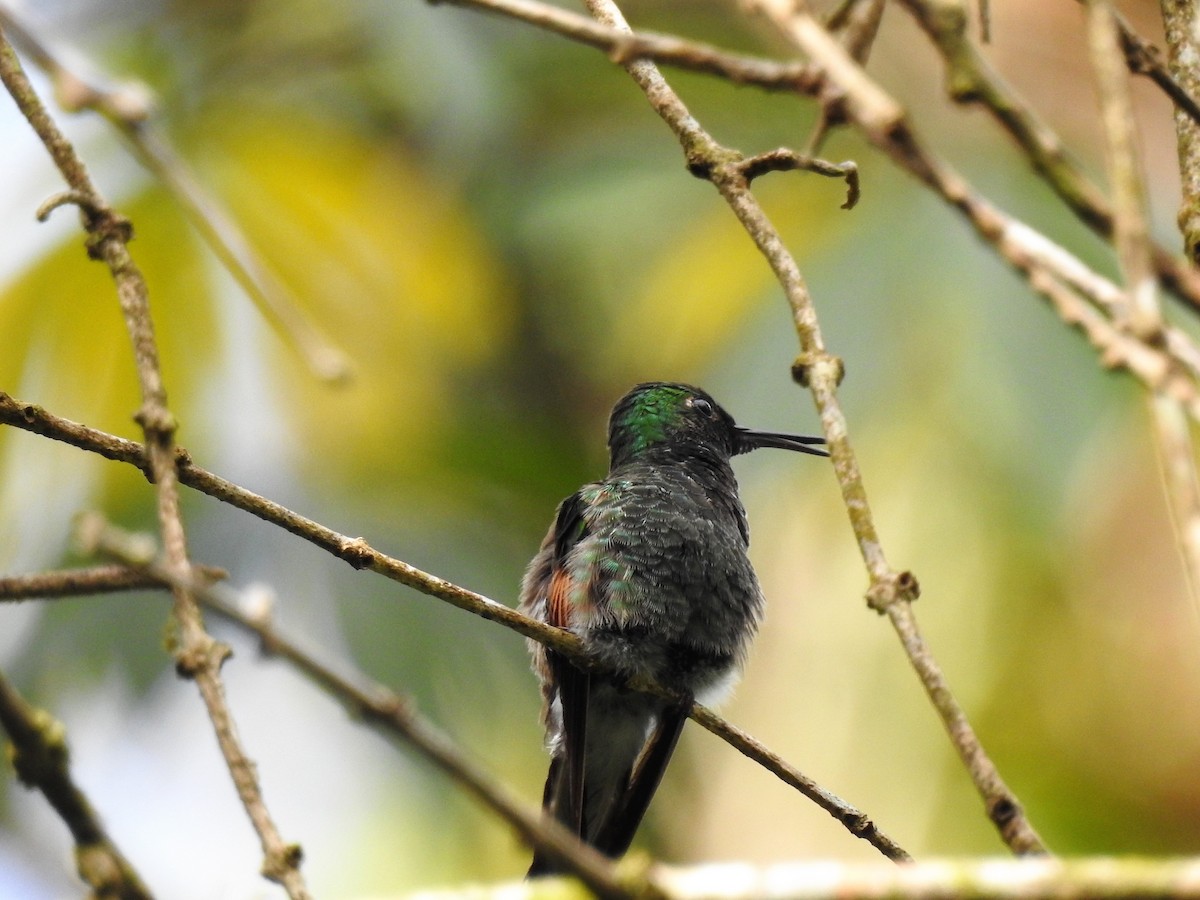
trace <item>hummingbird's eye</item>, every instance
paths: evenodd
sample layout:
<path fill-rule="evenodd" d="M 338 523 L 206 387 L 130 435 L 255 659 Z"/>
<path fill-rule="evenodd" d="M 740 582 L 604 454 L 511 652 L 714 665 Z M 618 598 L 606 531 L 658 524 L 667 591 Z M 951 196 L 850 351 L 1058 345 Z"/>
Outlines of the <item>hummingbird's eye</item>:
<path fill-rule="evenodd" d="M 689 401 L 692 408 L 703 415 L 710 417 L 713 415 L 713 407 L 710 402 L 702 398 L 693 398 Z"/>

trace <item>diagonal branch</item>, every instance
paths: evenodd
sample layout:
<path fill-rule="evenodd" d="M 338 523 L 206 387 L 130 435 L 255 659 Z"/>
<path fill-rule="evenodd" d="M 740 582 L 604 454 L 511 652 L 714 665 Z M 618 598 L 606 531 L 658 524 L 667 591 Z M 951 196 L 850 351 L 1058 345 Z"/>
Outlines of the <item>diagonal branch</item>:
<path fill-rule="evenodd" d="M 1115 233 L 1119 262 L 1125 285 L 1118 323 L 1126 331 L 1152 344 L 1157 341 L 1165 326 L 1150 265 L 1149 236 L 1142 168 L 1136 145 L 1128 80 L 1120 58 L 1118 21 L 1106 0 L 1087 0 L 1087 15 L 1089 44 L 1099 92 L 1106 143 L 1108 166 L 1115 199 Z M 1148 400 L 1176 535 L 1194 608 L 1200 609 L 1200 482 L 1197 476 L 1189 423 L 1179 401 L 1162 391 L 1154 391 Z"/>
<path fill-rule="evenodd" d="M 1020 853 L 1045 853 L 1045 846 L 1025 817 L 1018 802 L 983 749 L 920 635 L 910 604 L 920 593 L 914 575 L 891 568 L 877 533 L 862 478 L 847 432 L 847 424 L 835 394 L 843 372 L 841 361 L 826 351 L 812 300 L 797 263 L 757 201 L 738 166 L 740 155 L 720 145 L 702 128 L 651 61 L 637 60 L 622 64 L 681 143 L 690 170 L 705 175 L 719 191 L 772 268 L 789 302 L 802 351 L 792 371 L 812 392 L 827 439 L 839 485 L 870 580 L 868 599 L 874 608 L 887 613 L 927 691 L 967 767 L 993 821 L 1008 845 Z M 898 107 L 873 87 L 853 58 L 799 5 L 790 5 L 790 33 L 809 56 L 846 94 L 846 113 L 857 121 L 882 108 L 892 123 L 899 119 Z M 607 25 L 628 30 L 623 14 L 612 0 L 587 0 L 591 13 Z"/>
<path fill-rule="evenodd" d="M 45 711 L 30 706 L 4 676 L 0 673 L 0 725 L 9 735 L 8 755 L 19 778 L 29 788 L 39 790 L 69 828 L 75 842 L 75 859 L 78 874 L 92 889 L 92 896 L 112 900 L 149 900 L 152 896 L 131 864 L 112 841 L 88 799 L 76 784 L 70 772 L 68 747 L 63 726 Z"/>
<path fill-rule="evenodd" d="M 288 346 L 293 347 L 310 370 L 321 379 L 331 382 L 343 381 L 352 375 L 349 361 L 304 313 L 303 309 L 255 253 L 248 239 L 222 205 L 203 187 L 153 122 L 153 106 L 144 85 L 107 86 L 67 68 L 33 29 L 20 20 L 15 12 L 0 2 L 0 25 L 23 51 L 50 77 L 60 104 L 71 113 L 86 109 L 95 111 L 117 130 L 139 161 L 164 185 L 204 240 Z"/>
<path fill-rule="evenodd" d="M 168 408 L 150 310 L 147 284 L 126 246 L 132 235 L 132 225 L 109 205 L 92 181 L 86 167 L 46 111 L 4 35 L 0 31 L 0 79 L 47 150 L 69 187 L 68 199 L 81 209 L 89 257 L 105 262 L 112 275 L 131 342 L 143 402 L 136 417 L 144 432 L 146 457 L 155 483 L 159 525 L 168 563 L 180 578 L 191 574 L 180 508 L 174 439 L 176 424 Z M 199 609 L 186 590 L 174 589 L 174 620 L 179 639 L 175 655 L 177 672 L 196 681 L 223 756 L 241 800 L 259 836 L 264 854 L 263 875 L 284 886 L 292 900 L 304 900 L 310 896 L 299 869 L 301 853 L 298 845 L 284 843 L 266 807 L 255 768 L 237 736 L 219 671 L 229 649 L 213 640 L 204 629 Z"/>
<path fill-rule="evenodd" d="M 826 19 L 826 27 L 841 40 L 850 55 L 861 64 L 865 64 L 875 41 L 882 18 L 886 0 L 844 0 Z M 815 154 L 834 126 L 843 125 L 846 119 L 843 107 L 845 99 L 843 92 L 833 83 L 821 77 L 816 97 L 820 104 L 820 115 L 807 144 L 807 152 Z"/>
<path fill-rule="evenodd" d="M 1192 92 L 1173 76 L 1167 66 L 1162 63 L 1160 49 L 1140 35 L 1122 14 L 1114 10 L 1115 21 L 1118 29 L 1121 48 L 1130 71 L 1136 74 L 1145 75 L 1159 87 L 1176 106 L 1195 122 L 1200 123 L 1200 104 Z M 1190 79 L 1192 91 L 1197 87 L 1194 79 Z"/>
<path fill-rule="evenodd" d="M 61 598 L 140 590 L 162 590 L 162 581 L 122 565 L 107 565 L 78 569 L 71 569 L 14 576 L 0 576 L 0 602 L 12 602 L 38 598 Z M 221 568 L 196 566 L 197 571 L 207 580 L 219 580 L 228 576 Z"/>
<path fill-rule="evenodd" d="M 689 70 L 722 76 L 737 84 L 745 84 L 776 91 L 811 91 L 817 86 L 815 70 L 803 62 L 785 62 L 726 52 L 707 44 L 685 40 L 675 36 L 645 31 L 633 32 L 627 28 L 618 28 L 539 0 L 430 0 L 431 3 L 466 7 L 511 18 L 607 52 L 614 61 L 622 64 L 638 60 L 652 60 Z"/>
<path fill-rule="evenodd" d="M 362 538 L 350 538 L 194 465 L 183 448 L 177 448 L 180 482 L 286 530 L 359 569 L 368 569 L 458 608 L 499 624 L 552 648 L 584 668 L 595 665 L 584 655 L 581 641 L 571 633 L 545 625 L 495 601 L 377 551 Z M 759 742 L 702 705 L 695 705 L 690 716 L 706 729 L 795 788 L 891 860 L 909 860 L 909 855 L 864 813 L 822 788 Z M 35 405 L 17 401 L 0 390 L 0 422 L 134 466 L 149 475 L 147 460 L 141 445 L 53 415 Z M 677 697 L 657 686 L 640 682 L 635 688 L 670 697 Z"/>
<path fill-rule="evenodd" d="M 1114 240 L 1114 214 L 1110 203 L 1065 149 L 1060 139 L 1004 81 L 991 67 L 968 32 L 965 12 L 959 5 L 923 0 L 901 0 L 901 4 L 908 10 L 930 37 L 943 57 L 947 71 L 947 90 L 954 101 L 981 104 L 1010 135 L 1029 159 L 1034 169 L 1076 216 L 1095 232 L 1110 241 Z M 1150 247 L 1154 268 L 1164 285 L 1194 310 L 1200 312 L 1200 273 L 1179 261 L 1174 254 L 1154 243 Z"/>
<path fill-rule="evenodd" d="M 1066 251 L 1027 226 L 1009 217 L 977 193 L 960 175 L 929 151 L 907 121 L 904 109 L 862 70 L 810 15 L 789 15 L 772 19 L 784 34 L 801 43 L 805 50 L 847 92 L 847 116 L 868 140 L 962 215 L 983 242 L 992 247 L 1040 293 L 1062 310 L 1060 290 L 1066 284 L 1099 310 L 1101 316 L 1063 316 L 1069 325 L 1086 325 L 1089 340 L 1105 351 L 1104 364 L 1120 364 L 1153 389 L 1164 388 L 1184 403 L 1193 419 L 1200 422 L 1200 350 L 1186 333 L 1169 325 L 1163 327 L 1162 340 L 1149 344 L 1132 335 L 1116 335 L 1112 320 L 1122 302 L 1121 291 Z M 756 0 L 758 8 L 773 18 L 781 11 L 777 0 Z M 1057 296 L 1050 296 L 1044 288 L 1050 276 Z M 1066 305 L 1077 309 L 1078 300 Z"/>
<path fill-rule="evenodd" d="M 176 447 L 177 467 L 181 483 L 284 529 L 342 560 L 356 569 L 368 569 L 486 619 L 502 623 L 523 635 L 540 641 L 573 658 L 580 658 L 583 646 L 573 635 L 535 621 L 502 604 L 379 552 L 362 538 L 351 538 L 195 465 L 185 449 Z M 101 455 L 106 458 L 135 466 L 152 480 L 153 476 L 143 445 L 54 415 L 36 405 L 18 401 L 0 390 L 0 422 Z"/>
<path fill-rule="evenodd" d="M 505 786 L 497 782 L 461 753 L 450 738 L 421 716 L 412 700 L 358 674 L 342 675 L 280 632 L 270 620 L 269 609 L 258 607 L 258 611 L 234 590 L 191 575 L 181 578 L 159 557 L 153 542 L 109 525 L 99 514 L 83 515 L 78 524 L 78 539 L 86 552 L 102 552 L 166 587 L 185 590 L 209 609 L 256 635 L 265 654 L 285 659 L 357 717 L 391 735 L 401 738 L 505 820 L 526 841 L 558 857 L 600 897 L 626 899 L 639 895 L 655 896 L 662 893 L 651 881 L 635 886 L 619 880 L 614 865 L 555 821 L 525 808 Z"/>

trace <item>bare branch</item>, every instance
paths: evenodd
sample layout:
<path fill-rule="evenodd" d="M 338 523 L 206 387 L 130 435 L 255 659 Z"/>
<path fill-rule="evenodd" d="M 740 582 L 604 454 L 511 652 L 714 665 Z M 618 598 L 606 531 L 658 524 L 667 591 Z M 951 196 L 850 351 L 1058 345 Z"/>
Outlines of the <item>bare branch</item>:
<path fill-rule="evenodd" d="M 86 552 L 102 552 L 163 585 L 188 592 L 210 610 L 257 635 L 263 652 L 286 660 L 347 708 L 351 714 L 405 741 L 500 816 L 526 841 L 556 855 L 599 896 L 625 899 L 647 891 L 650 896 L 661 893 L 651 882 L 635 885 L 619 881 L 614 864 L 585 844 L 554 820 L 528 810 L 506 788 L 465 757 L 452 741 L 418 713 L 411 698 L 395 693 L 381 684 L 368 682 L 362 674 L 342 675 L 281 633 L 271 621 L 269 606 L 249 603 L 235 591 L 192 574 L 180 576 L 158 556 L 152 541 L 108 525 L 99 514 L 89 514 L 79 519 L 79 539 Z"/>
<path fill-rule="evenodd" d="M 191 574 L 180 508 L 174 442 L 175 422 L 167 406 L 166 392 L 160 370 L 147 286 L 126 245 L 133 233 L 129 222 L 109 206 L 92 181 L 81 159 L 50 117 L 27 78 L 11 45 L 0 31 L 0 78 L 51 156 L 82 210 L 89 257 L 105 262 L 116 285 L 120 305 L 133 346 L 135 364 L 143 401 L 136 418 L 144 432 L 146 455 L 156 487 L 159 526 L 169 565 L 180 578 Z M 174 619 L 180 638 L 175 656 L 177 673 L 196 680 L 224 758 L 245 809 L 259 835 L 264 854 L 263 876 L 284 886 L 292 900 L 305 900 L 310 896 L 299 870 L 300 847 L 284 843 L 265 805 L 257 775 L 236 734 L 219 671 L 229 651 L 205 632 L 198 607 L 186 590 L 174 589 Z"/>
<path fill-rule="evenodd" d="M 684 40 L 675 36 L 616 28 L 539 0 L 430 0 L 434 3 L 472 8 L 512 18 L 607 52 L 614 62 L 622 64 L 646 58 L 685 69 L 719 75 L 735 83 L 752 85 L 769 90 L 808 92 L 815 87 L 812 68 L 801 62 L 784 62 L 725 52 L 706 44 Z"/>
<path fill-rule="evenodd" d="M 485 619 L 499 623 L 520 634 L 549 646 L 586 669 L 595 665 L 584 653 L 581 641 L 572 633 L 549 626 L 506 606 L 377 551 L 361 538 L 349 538 L 192 464 L 185 450 L 178 448 L 180 482 L 286 530 L 360 569 L 366 568 Z M 690 716 L 701 725 L 803 793 L 848 827 L 853 834 L 869 842 L 889 858 L 903 861 L 909 855 L 862 812 L 821 788 L 764 746 L 703 706 L 695 705 Z M 19 402 L 0 390 L 0 423 L 8 424 L 148 471 L 141 445 L 55 416 L 35 405 Z M 635 687 L 675 699 L 679 697 L 655 685 L 639 684 Z"/>
<path fill-rule="evenodd" d="M 889 859 L 898 862 L 909 862 L 913 857 L 880 829 L 868 815 L 822 787 L 772 751 L 752 736 L 733 725 L 706 707 L 696 704 L 690 714 L 693 720 L 769 771 L 807 797 L 841 823 L 851 834 L 868 842 Z"/>
<path fill-rule="evenodd" d="M 968 34 L 965 14 L 961 6 L 924 0 L 901 0 L 902 5 L 910 12 L 934 42 L 944 59 L 947 71 L 947 89 L 951 97 L 961 103 L 981 103 L 1015 141 L 1029 159 L 1033 168 L 1073 212 L 1089 227 L 1107 240 L 1113 240 L 1113 212 L 1108 201 L 1064 147 L 1060 139 L 1004 82 L 988 63 Z M 1174 254 L 1153 244 L 1151 250 L 1154 268 L 1165 286 L 1196 311 L 1200 311 L 1200 273 L 1179 261 Z"/>
<path fill-rule="evenodd" d="M 1064 323 L 1079 330 L 1099 352 L 1100 363 L 1107 368 L 1124 368 L 1148 388 L 1165 394 L 1184 406 L 1192 418 L 1200 422 L 1200 399 L 1193 371 L 1183 365 L 1175 354 L 1149 345 L 1122 329 L 1102 310 L 1110 308 L 1112 297 L 1121 293 L 1115 285 L 1088 269 L 1075 257 L 1028 226 L 1014 220 L 1004 219 L 1004 224 L 995 239 L 995 247 L 1004 258 L 1027 278 L 1032 289 L 1049 301 Z M 1174 331 L 1167 330 L 1168 344 Z"/>
<path fill-rule="evenodd" d="M 1088 41 L 1099 89 L 1109 171 L 1115 203 L 1113 236 L 1125 284 L 1120 303 L 1114 310 L 1114 317 L 1120 325 L 1145 342 L 1154 343 L 1160 340 L 1163 322 L 1150 262 L 1148 225 L 1145 216 L 1145 200 L 1141 166 L 1135 141 L 1133 113 L 1125 66 L 1121 63 L 1116 22 L 1111 9 L 1103 0 L 1087 0 Z"/>
<path fill-rule="evenodd" d="M 908 123 L 903 109 L 860 69 L 833 40 L 819 36 L 819 25 L 808 16 L 800 23 L 790 16 L 775 21 L 783 32 L 799 40 L 794 30 L 798 23 L 808 29 L 804 37 L 816 63 L 827 64 L 830 78 L 846 85 L 852 124 L 899 166 L 911 173 L 966 219 L 980 237 L 1027 279 L 1035 290 L 1046 296 L 1043 286 L 1046 275 L 1067 284 L 1108 316 L 1115 315 L 1121 300 L 1121 291 L 1065 250 L 1027 226 L 1012 219 L 981 197 L 960 175 L 926 149 Z M 1162 388 L 1185 404 L 1191 417 L 1200 422 L 1200 350 L 1188 334 L 1166 325 L 1160 341 L 1136 349 L 1126 337 L 1113 337 L 1111 321 L 1106 325 L 1089 315 L 1089 339 L 1102 348 L 1116 350 L 1102 359 L 1106 365 L 1129 363 L 1128 370 L 1152 388 Z M 774 14 L 777 0 L 756 0 L 763 11 Z M 1071 326 L 1081 325 L 1077 315 L 1066 320 Z M 1048 296 L 1059 307 L 1059 300 Z"/>
<path fill-rule="evenodd" d="M 1117 320 L 1121 327 L 1149 344 L 1158 343 L 1163 329 L 1163 319 L 1149 262 L 1149 233 L 1146 219 L 1142 169 L 1135 140 L 1132 105 L 1125 69 L 1120 60 L 1118 21 L 1105 0 L 1087 0 L 1087 11 L 1089 44 L 1101 102 L 1109 168 L 1115 199 L 1115 234 L 1119 260 L 1126 288 Z M 1197 476 L 1190 426 L 1178 400 L 1157 390 L 1150 399 L 1150 409 L 1175 528 L 1193 605 L 1200 611 L 1200 480 Z"/>
<path fill-rule="evenodd" d="M 178 469 L 181 483 L 278 526 L 326 551 L 357 569 L 368 569 L 486 619 L 500 622 L 523 635 L 540 641 L 574 659 L 581 659 L 582 645 L 574 636 L 526 617 L 514 610 L 480 594 L 467 590 L 378 551 L 361 538 L 348 537 L 195 465 L 184 448 L 176 448 Z M 106 458 L 135 466 L 152 479 L 152 475 L 144 449 L 140 444 L 55 416 L 37 405 L 21 402 L 0 391 L 0 422 L 96 453 Z"/>
<path fill-rule="evenodd" d="M 9 756 L 19 778 L 27 787 L 40 791 L 70 830 L 75 842 L 75 857 L 78 874 L 92 889 L 92 896 L 106 900 L 149 900 L 152 896 L 131 864 L 112 841 L 87 797 L 75 783 L 70 771 L 69 756 L 64 727 L 45 711 L 30 706 L 4 676 L 0 673 L 0 724 L 8 734 L 10 742 Z"/>
<path fill-rule="evenodd" d="M 1192 93 L 1175 79 L 1161 60 L 1161 51 L 1152 43 L 1140 35 L 1120 12 L 1113 10 L 1118 29 L 1121 47 L 1128 67 L 1131 72 L 1149 77 L 1172 101 L 1178 109 L 1186 113 L 1193 121 L 1200 123 L 1200 104 Z"/>
<path fill-rule="evenodd" d="M 161 590 L 163 586 L 160 580 L 121 565 L 108 565 L 77 569 L 63 570 L 15 576 L 0 576 L 0 602 L 22 601 L 35 598 L 54 599 L 139 590 Z M 219 580 L 228 576 L 224 569 L 204 566 L 197 568 L 200 575 L 207 580 Z"/>
<path fill-rule="evenodd" d="M 876 591 L 869 599 L 872 607 L 887 615 L 900 638 L 911 664 L 921 680 L 979 794 L 984 801 L 985 811 L 1007 846 L 1019 855 L 1038 855 L 1047 853 L 1047 848 L 1028 820 L 1016 796 L 1006 784 L 980 742 L 965 713 L 954 697 L 943 672 L 925 643 L 912 610 L 911 599 L 915 599 L 916 584 L 902 575 L 890 590 Z"/>
<path fill-rule="evenodd" d="M 916 579 L 908 572 L 898 572 L 888 567 L 872 520 L 861 478 L 849 449 L 841 447 L 845 422 L 837 423 L 842 435 L 826 430 L 846 505 L 871 577 L 868 600 L 873 609 L 886 612 L 910 660 L 985 804 L 985 809 L 1007 845 L 1016 853 L 1045 853 L 1046 847 L 1027 819 L 1014 793 L 1008 788 L 984 750 L 920 634 L 910 603 L 919 595 Z M 845 94 L 845 109 L 852 122 L 892 155 L 920 174 L 927 183 L 941 187 L 940 193 L 961 203 L 966 192 L 956 178 L 952 185 L 918 150 L 905 124 L 902 107 L 873 83 L 857 63 L 801 4 L 795 5 L 783 0 L 753 0 L 754 6 L 770 18 Z M 800 360 L 799 374 L 811 380 L 813 370 L 807 360 Z M 824 409 L 822 392 L 813 385 L 819 408 Z"/>
<path fill-rule="evenodd" d="M 141 84 L 102 85 L 66 67 L 39 36 L 10 9 L 0 3 L 0 25 L 50 78 L 60 103 L 70 112 L 88 109 L 98 113 L 115 128 L 138 159 L 167 188 L 210 248 L 279 334 L 285 344 L 293 348 L 316 377 L 329 382 L 342 382 L 351 376 L 350 362 L 308 317 L 275 275 L 264 265 L 235 221 L 212 195 L 203 188 L 181 157 L 153 124 L 153 105 L 148 88 Z"/>
<path fill-rule="evenodd" d="M 827 18 L 826 27 L 842 42 L 850 56 L 861 64 L 866 63 L 878 32 L 886 0 L 845 0 Z M 844 94 L 837 85 L 821 77 L 816 95 L 821 105 L 820 116 L 806 147 L 806 153 L 815 155 L 833 127 L 844 124 L 847 119 L 842 105 L 845 99 Z"/>
<path fill-rule="evenodd" d="M 851 161 L 835 164 L 819 158 L 801 154 L 787 148 L 779 148 L 740 160 L 737 164 L 747 184 L 766 173 L 802 170 L 830 177 L 842 177 L 847 183 L 847 197 L 841 208 L 850 209 L 856 205 L 861 195 L 857 165 Z M 692 173 L 708 177 L 703 171 L 694 169 Z"/>

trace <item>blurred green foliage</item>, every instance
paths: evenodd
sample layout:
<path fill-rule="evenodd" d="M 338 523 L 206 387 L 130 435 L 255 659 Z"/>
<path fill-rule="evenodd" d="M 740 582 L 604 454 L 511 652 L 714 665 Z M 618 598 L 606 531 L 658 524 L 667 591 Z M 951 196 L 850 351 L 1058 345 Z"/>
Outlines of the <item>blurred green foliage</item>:
<path fill-rule="evenodd" d="M 93 132 L 79 145 L 138 232 L 132 250 L 147 276 L 179 436 L 200 463 L 414 564 L 509 603 L 559 499 L 605 469 L 604 420 L 611 401 L 639 379 L 685 379 L 709 387 L 741 421 L 765 428 L 811 430 L 807 401 L 786 377 L 797 342 L 770 271 L 711 188 L 687 175 L 673 140 L 625 75 L 600 54 L 510 22 L 436 4 L 190 0 L 46 12 L 42 26 L 115 73 L 143 79 L 158 91 L 162 126 L 202 182 L 221 199 L 305 312 L 354 360 L 356 380 L 343 389 L 320 386 L 224 276 L 167 195 Z M 889 558 L 922 580 L 918 614 L 951 682 L 1037 827 L 1060 852 L 1190 852 L 1199 838 L 1200 630 L 1184 590 L 1138 390 L 1112 373 L 940 205 L 851 134 L 836 133 L 824 154 L 859 161 L 865 193 L 858 209 L 842 212 L 843 184 L 801 174 L 769 176 L 755 186 L 809 279 L 830 347 L 847 361 L 843 398 Z M 818 463 L 771 459 L 738 463 L 771 613 L 729 716 L 874 818 L 916 855 L 1002 851 L 893 636 L 861 603 L 865 579 L 830 472 Z M 252 839 L 218 769 L 189 685 L 175 683 L 162 643 L 167 604 L 145 594 L 0 609 L 12 639 L 0 656 L 31 696 L 63 717 L 122 846 L 165 896 L 258 896 Z M 239 653 L 227 669 L 233 707 L 286 837 L 305 844 L 309 877 L 320 896 L 347 897 L 519 874 L 525 849 L 437 773 L 380 743 L 220 625 Z M 216 502 L 189 496 L 186 511 L 194 557 L 277 590 L 281 621 L 316 647 L 414 695 L 424 711 L 534 804 L 544 775 L 535 687 L 516 637 L 332 559 Z M 74 236 L 20 264 L 0 290 L 0 389 L 98 427 L 134 437 L 134 371 L 111 285 Z M 675 860 L 872 855 L 835 823 L 705 734 L 689 733 L 648 822 L 646 844 Z M 153 528 L 153 493 L 139 474 L 17 434 L 1 433 L 0 561 L 22 571 L 69 561 L 68 515 L 93 504 L 126 526 Z M 899 11 L 889 11 L 871 70 L 909 104 L 928 138 L 1001 204 L 1111 273 L 1110 255 L 1059 207 L 988 122 L 947 106 L 932 52 Z M 1051 117 L 1093 166 L 1098 157 L 1077 29 L 1068 18 L 1037 34 L 999 10 L 994 54 L 1041 68 Z M 669 72 L 702 122 L 721 140 L 747 151 L 802 145 L 814 120 L 812 103 Z M 751 52 L 786 52 L 732 3 L 630 1 L 632 21 Z M 46 897 L 72 884 L 57 864 L 65 836 L 30 839 L 28 805 L 12 787 L 0 836 L 0 861 L 25 854 Z M 161 844 L 166 798 L 197 805 L 204 838 Z M 1169 117 L 1150 101 L 1149 159 L 1169 140 Z M 6 229 L 33 229 L 23 208 L 4 210 Z M 217 859 L 222 874 L 206 881 L 188 873 Z M 1156 199 L 1177 188 L 1155 168 Z"/>

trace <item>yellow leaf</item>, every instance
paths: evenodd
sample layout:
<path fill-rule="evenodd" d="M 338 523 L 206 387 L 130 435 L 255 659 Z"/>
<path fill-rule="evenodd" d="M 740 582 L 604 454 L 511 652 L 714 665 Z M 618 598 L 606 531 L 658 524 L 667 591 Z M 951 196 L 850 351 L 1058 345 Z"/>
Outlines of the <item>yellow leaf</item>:
<path fill-rule="evenodd" d="M 453 191 L 419 168 L 397 144 L 384 147 L 347 128 L 319 119 L 225 110 L 205 132 L 204 168 L 264 259 L 316 321 L 353 360 L 357 376 L 345 390 L 316 387 L 295 364 L 286 368 L 287 390 L 314 458 L 354 453 L 360 462 L 374 461 L 392 468 L 419 443 L 428 445 L 443 416 L 451 379 L 460 371 L 486 360 L 507 337 L 510 305 L 497 263 Z"/>

